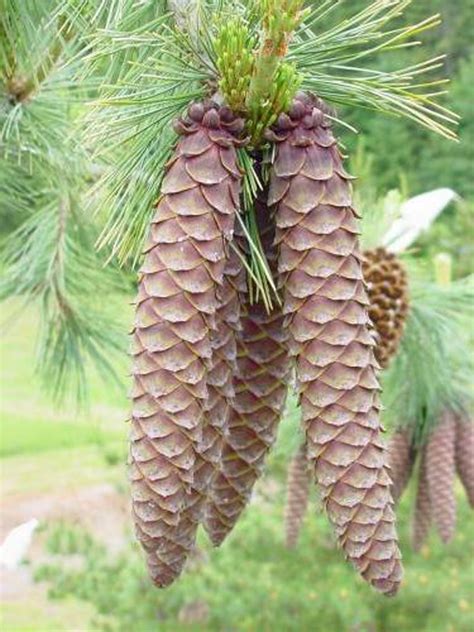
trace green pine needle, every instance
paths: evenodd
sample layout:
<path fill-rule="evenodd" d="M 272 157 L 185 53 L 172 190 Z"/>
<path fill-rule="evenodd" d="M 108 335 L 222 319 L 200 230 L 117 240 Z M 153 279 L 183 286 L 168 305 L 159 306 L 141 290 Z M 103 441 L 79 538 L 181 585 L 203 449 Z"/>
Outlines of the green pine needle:
<path fill-rule="evenodd" d="M 124 351 L 126 345 L 121 329 L 114 316 L 114 297 L 121 289 L 119 278 L 112 270 L 105 270 L 93 249 L 91 233 L 74 201 L 66 191 L 59 196 L 52 191 L 44 190 L 41 205 L 7 240 L 2 261 L 4 272 L 0 287 L 0 299 L 17 296 L 22 300 L 22 307 L 33 303 L 40 306 L 41 316 L 39 330 L 37 370 L 47 388 L 58 401 L 69 392 L 74 392 L 79 403 L 83 403 L 86 393 L 85 369 L 88 359 L 92 360 L 103 376 L 119 381 L 112 367 L 112 358 Z"/>
<path fill-rule="evenodd" d="M 388 417 L 392 427 L 403 426 L 409 429 L 416 444 L 422 444 L 433 427 L 439 420 L 444 409 L 463 411 L 472 401 L 472 386 L 470 382 L 473 366 L 470 335 L 472 319 L 474 315 L 474 278 L 470 277 L 445 286 L 419 279 L 410 281 L 411 304 L 399 352 L 392 362 L 383 380 Z"/>

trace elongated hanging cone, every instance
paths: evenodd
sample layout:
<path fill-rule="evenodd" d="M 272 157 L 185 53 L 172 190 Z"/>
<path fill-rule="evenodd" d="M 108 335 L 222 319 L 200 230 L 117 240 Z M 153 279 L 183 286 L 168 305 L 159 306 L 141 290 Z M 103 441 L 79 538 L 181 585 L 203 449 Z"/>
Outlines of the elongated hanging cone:
<path fill-rule="evenodd" d="M 401 261 L 393 254 L 382 248 L 364 251 L 363 272 L 370 303 L 369 314 L 374 327 L 376 343 L 375 356 L 381 366 L 386 367 L 397 352 L 403 333 L 405 323 L 409 308 L 407 274 Z"/>
<path fill-rule="evenodd" d="M 426 447 L 426 471 L 433 521 L 443 542 L 448 542 L 453 538 L 456 522 L 456 502 L 454 486 L 455 478 L 455 441 L 456 425 L 454 416 L 450 411 L 446 411 L 440 421 L 430 435 Z"/>
<path fill-rule="evenodd" d="M 229 419 L 228 432 L 223 450 L 220 472 L 213 482 L 205 513 L 204 526 L 214 546 L 220 545 L 233 528 L 249 500 L 255 483 L 262 472 L 266 455 L 276 439 L 278 424 L 284 408 L 287 390 L 289 363 L 286 347 L 286 333 L 282 326 L 283 320 L 281 309 L 277 306 L 269 313 L 262 302 L 250 304 L 248 294 L 241 294 L 241 330 L 237 335 L 237 374 L 234 380 L 235 397 Z M 256 214 L 262 244 L 271 269 L 276 269 L 275 251 L 272 247 L 275 225 L 266 205 L 265 192 L 256 200 Z"/>
<path fill-rule="evenodd" d="M 397 591 L 402 573 L 390 487 L 391 482 L 385 466 L 386 458 L 379 420 L 379 385 L 376 374 L 377 365 L 373 353 L 374 341 L 369 330 L 368 301 L 364 286 L 355 213 L 353 209 L 349 182 L 322 101 L 305 95 L 297 97 L 288 115 L 282 114 L 268 137 L 277 144 L 268 202 L 277 206 L 277 242 L 280 248 L 279 259 L 280 282 L 284 292 L 284 308 L 290 333 L 289 348 L 296 361 L 303 421 L 307 439 L 308 457 L 312 461 L 327 513 L 346 555 L 366 580 L 379 591 L 391 595 Z"/>
<path fill-rule="evenodd" d="M 426 457 L 423 449 L 420 459 L 420 463 L 418 477 L 418 484 L 412 528 L 412 546 L 414 550 L 418 552 L 421 548 L 426 540 L 430 528 L 432 517 L 431 504 L 428 486 L 428 482 L 426 472 Z"/>
<path fill-rule="evenodd" d="M 287 548 L 294 548 L 298 541 L 301 528 L 307 509 L 309 499 L 311 478 L 309 467 L 306 454 L 306 446 L 303 444 L 292 458 L 289 464 L 287 478 L 287 492 L 284 521 L 285 525 L 285 540 Z"/>
<path fill-rule="evenodd" d="M 468 419 L 461 417 L 457 417 L 456 422 L 456 439 L 455 450 L 456 470 L 465 490 L 471 507 L 474 507 L 474 423 Z"/>
<path fill-rule="evenodd" d="M 400 428 L 393 433 L 388 443 L 388 463 L 390 467 L 390 476 L 392 480 L 392 496 L 395 503 L 399 500 L 410 478 L 413 467 L 414 457 L 415 456 L 411 446 L 410 434 L 407 430 Z"/>
<path fill-rule="evenodd" d="M 231 247 L 224 270 L 223 285 L 217 289 L 218 306 L 216 314 L 216 330 L 211 333 L 212 359 L 207 379 L 208 391 L 208 399 L 206 403 L 206 417 L 204 427 L 202 445 L 200 452 L 201 460 L 196 469 L 195 478 L 202 478 L 200 487 L 206 490 L 217 473 L 221 459 L 222 449 L 227 429 L 231 406 L 235 395 L 233 381 L 237 368 L 236 334 L 240 329 L 240 310 L 239 293 L 245 292 L 245 272 L 241 261 L 235 251 Z"/>
<path fill-rule="evenodd" d="M 130 471 L 133 511 L 137 536 L 146 552 L 150 575 L 157 586 L 168 586 L 180 572 L 194 540 L 197 523 L 192 509 L 202 490 L 195 474 L 196 459 L 202 445 L 209 364 L 211 357 L 211 331 L 216 327 L 217 289 L 222 283 L 226 254 L 226 240 L 231 239 L 238 205 L 241 174 L 236 163 L 236 138 L 244 125 L 226 108 L 220 108 L 211 102 L 190 106 L 187 117 L 175 124 L 180 139 L 163 181 L 161 195 L 152 224 L 139 281 L 132 349 L 134 386 L 130 454 Z"/>
<path fill-rule="evenodd" d="M 245 277 L 241 262 L 232 248 L 226 261 L 222 285 L 217 288 L 216 328 L 210 332 L 210 338 L 212 351 L 210 365 L 207 376 L 208 397 L 205 403 L 205 411 L 202 438 L 198 444 L 194 470 L 194 477 L 191 491 L 188 495 L 186 505 L 180 513 L 178 523 L 173 532 L 173 541 L 187 544 L 182 548 L 187 554 L 194 544 L 197 527 L 202 520 L 205 505 L 211 485 L 219 470 L 231 408 L 234 397 L 233 377 L 236 372 L 236 331 L 240 326 L 240 309 L 237 286 L 240 282 L 240 289 L 245 288 Z"/>

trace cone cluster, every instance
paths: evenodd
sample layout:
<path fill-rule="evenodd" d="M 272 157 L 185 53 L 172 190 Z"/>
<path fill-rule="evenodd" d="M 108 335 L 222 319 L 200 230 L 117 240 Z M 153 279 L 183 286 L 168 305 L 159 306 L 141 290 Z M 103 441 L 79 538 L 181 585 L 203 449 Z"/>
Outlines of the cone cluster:
<path fill-rule="evenodd" d="M 402 576 L 385 450 L 381 435 L 378 372 L 358 239 L 357 215 L 352 207 L 351 187 L 323 102 L 305 94 L 298 95 L 288 113 L 280 115 L 266 139 L 276 146 L 268 184 L 258 194 L 254 207 L 260 242 L 282 299 L 282 305 L 271 310 L 248 294 L 242 260 L 249 250 L 235 226 L 240 204 L 241 171 L 236 160 L 244 123 L 227 108 L 208 102 L 190 106 L 187 115 L 175 125 L 180 138 L 165 174 L 140 276 L 133 336 L 133 403 L 130 458 L 133 510 L 138 538 L 146 552 L 150 573 L 157 586 L 167 586 L 179 575 L 194 544 L 198 525 L 202 523 L 214 544 L 220 544 L 235 524 L 247 503 L 273 441 L 283 409 L 291 367 L 295 367 L 310 469 L 319 487 L 324 505 L 345 555 L 368 582 L 385 594 L 395 594 Z M 257 171 L 263 156 L 257 152 Z"/>
<path fill-rule="evenodd" d="M 466 492 L 470 505 L 474 507 L 474 424 L 464 417 L 446 410 L 429 435 L 424 445 L 419 447 L 413 446 L 409 432 L 405 429 L 399 429 L 393 434 L 389 443 L 389 460 L 393 482 L 393 498 L 399 500 L 412 474 L 417 456 L 419 460 L 416 498 L 413 518 L 412 537 L 413 548 L 417 551 L 422 547 L 429 533 L 430 526 L 434 525 L 442 541 L 447 544 L 455 534 L 456 518 L 455 476 L 457 472 Z"/>
<path fill-rule="evenodd" d="M 369 314 L 374 328 L 376 342 L 375 355 L 379 363 L 383 368 L 387 366 L 397 351 L 403 334 L 404 326 L 409 308 L 407 275 L 403 265 L 395 255 L 382 247 L 371 250 L 364 251 L 363 272 L 367 285 L 367 290 L 370 302 Z"/>

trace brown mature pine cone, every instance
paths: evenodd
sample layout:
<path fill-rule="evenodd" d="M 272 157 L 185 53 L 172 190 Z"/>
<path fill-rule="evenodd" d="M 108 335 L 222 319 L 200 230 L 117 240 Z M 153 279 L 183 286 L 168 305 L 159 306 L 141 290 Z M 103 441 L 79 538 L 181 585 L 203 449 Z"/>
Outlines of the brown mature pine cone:
<path fill-rule="evenodd" d="M 130 454 L 130 471 L 133 511 L 137 536 L 146 552 L 151 577 L 158 587 L 169 585 L 180 572 L 194 541 L 197 524 L 194 510 L 196 499 L 202 492 L 200 478 L 195 475 L 196 460 L 202 447 L 208 367 L 211 359 L 211 333 L 215 327 L 217 301 L 216 290 L 222 283 L 227 248 L 225 242 L 232 237 L 235 215 L 238 208 L 241 175 L 236 158 L 237 135 L 242 131 L 243 123 L 226 108 L 220 108 L 211 102 L 189 106 L 187 117 L 176 124 L 176 130 L 180 136 L 174 155 L 167 167 L 140 274 L 133 339 L 133 403 Z"/>
<path fill-rule="evenodd" d="M 285 525 L 285 539 L 287 548 L 294 548 L 298 541 L 302 524 L 307 511 L 310 491 L 311 476 L 306 453 L 306 447 L 304 443 L 294 455 L 289 463 L 287 477 L 287 492 L 284 521 Z"/>
<path fill-rule="evenodd" d="M 407 275 L 403 264 L 395 255 L 382 247 L 364 252 L 363 269 L 364 278 L 367 284 L 367 288 L 370 304 L 369 314 L 374 327 L 376 343 L 375 354 L 376 358 L 382 367 L 386 367 L 397 351 L 402 337 L 406 318 L 409 308 Z"/>
<path fill-rule="evenodd" d="M 289 362 L 286 346 L 286 332 L 283 328 L 283 316 L 278 305 L 269 314 L 262 303 L 249 304 L 248 294 L 241 293 L 241 331 L 237 333 L 237 373 L 234 379 L 235 399 L 230 415 L 226 440 L 223 450 L 220 474 L 214 479 L 206 509 L 204 525 L 214 546 L 220 545 L 233 528 L 249 500 L 254 484 L 262 472 L 266 455 L 276 439 L 278 424 L 282 414 L 286 398 L 289 368 Z M 275 251 L 272 245 L 274 234 L 274 223 L 266 204 L 266 192 L 262 192 L 256 202 L 255 208 L 261 241 L 272 271 L 276 268 Z"/>
<path fill-rule="evenodd" d="M 474 507 L 474 423 L 468 419 L 461 417 L 457 417 L 456 422 L 456 443 L 455 451 L 456 469 L 467 495 L 471 507 Z"/>
<path fill-rule="evenodd" d="M 426 473 L 433 520 L 441 538 L 445 543 L 450 541 L 454 535 L 456 522 L 456 502 L 454 486 L 455 478 L 455 442 L 456 424 L 454 416 L 450 411 L 445 411 L 441 419 L 430 435 L 425 448 L 426 454 Z"/>
<path fill-rule="evenodd" d="M 419 551 L 426 540 L 430 528 L 432 517 L 431 503 L 428 486 L 428 482 L 426 472 L 426 457 L 424 448 L 420 457 L 420 461 L 418 477 L 418 484 L 412 528 L 412 546 L 415 551 Z"/>
<path fill-rule="evenodd" d="M 358 230 L 349 182 L 322 101 L 306 95 L 296 97 L 288 116 L 282 113 L 268 137 L 277 144 L 268 201 L 269 205 L 277 205 L 277 241 L 280 249 L 279 264 L 280 282 L 284 290 L 284 305 L 289 331 L 289 347 L 297 362 L 297 376 L 309 457 L 313 464 L 327 512 L 346 555 L 366 580 L 383 593 L 391 595 L 397 591 L 402 573 L 390 487 L 391 481 L 386 469 L 386 454 L 379 421 L 379 390 L 372 338 L 357 235 Z"/>
<path fill-rule="evenodd" d="M 412 472 L 415 455 L 411 445 L 410 433 L 405 429 L 399 428 L 392 434 L 388 443 L 388 462 L 390 469 L 390 476 L 392 480 L 392 496 L 395 503 L 399 500 L 406 487 Z"/>

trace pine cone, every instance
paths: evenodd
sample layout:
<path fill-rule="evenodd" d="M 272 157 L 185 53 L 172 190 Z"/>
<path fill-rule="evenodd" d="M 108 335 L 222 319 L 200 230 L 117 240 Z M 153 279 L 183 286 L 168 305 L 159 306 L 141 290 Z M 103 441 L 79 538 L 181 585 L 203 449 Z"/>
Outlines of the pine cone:
<path fill-rule="evenodd" d="M 217 294 L 219 304 L 216 315 L 217 329 L 211 333 L 212 357 L 212 366 L 209 371 L 207 380 L 208 390 L 208 399 L 206 403 L 206 420 L 204 426 L 202 446 L 200 453 L 202 458 L 196 469 L 195 478 L 203 477 L 200 487 L 207 490 L 211 482 L 218 471 L 231 408 L 235 394 L 233 381 L 237 368 L 237 361 L 236 336 L 241 327 L 240 322 L 240 311 L 239 292 L 245 292 L 245 271 L 241 261 L 233 249 L 230 250 L 224 271 L 223 285 L 218 289 Z"/>
<path fill-rule="evenodd" d="M 287 548 L 294 548 L 298 541 L 301 528 L 307 509 L 309 498 L 311 477 L 306 452 L 306 446 L 303 444 L 292 458 L 289 464 L 287 476 L 287 496 L 285 510 L 285 524 L 286 544 Z"/>
<path fill-rule="evenodd" d="M 194 470 L 194 479 L 191 491 L 173 534 L 174 542 L 190 542 L 186 551 L 193 546 L 198 525 L 202 521 L 205 505 L 212 482 L 218 473 L 234 395 L 233 377 L 236 372 L 236 332 L 240 326 L 240 307 L 237 287 L 240 283 L 240 291 L 245 288 L 245 273 L 241 261 L 231 248 L 224 270 L 223 284 L 216 291 L 218 302 L 216 317 L 217 328 L 209 333 L 212 349 L 211 366 L 207 374 L 208 397 L 205 404 L 205 414 L 202 438 L 198 445 Z"/>
<path fill-rule="evenodd" d="M 393 433 L 388 444 L 388 461 L 390 468 L 390 474 L 392 481 L 392 496 L 395 503 L 399 500 L 410 478 L 413 467 L 414 455 L 411 445 L 410 435 L 407 430 L 399 428 Z"/>
<path fill-rule="evenodd" d="M 199 477 L 195 477 L 196 458 L 202 445 L 207 384 L 207 370 L 211 357 L 211 332 L 215 325 L 217 302 L 216 289 L 222 283 L 226 252 L 225 240 L 231 238 L 238 204 L 241 174 L 236 161 L 236 137 L 244 125 L 229 110 L 208 102 L 190 106 L 187 118 L 175 124 L 180 139 L 163 181 L 161 195 L 153 221 L 140 277 L 132 349 L 134 383 L 130 457 L 133 509 L 137 536 L 146 552 L 150 573 L 157 586 L 168 586 L 180 572 L 194 542 L 197 525 L 196 499 L 202 492 Z"/>
<path fill-rule="evenodd" d="M 241 293 L 242 329 L 237 335 L 237 374 L 234 380 L 235 398 L 229 421 L 228 432 L 223 450 L 220 474 L 214 480 L 206 510 L 204 525 L 214 545 L 219 546 L 234 526 L 249 501 L 254 484 L 262 472 L 266 455 L 276 439 L 278 424 L 282 414 L 286 398 L 289 367 L 288 355 L 285 344 L 286 338 L 281 310 L 276 305 L 270 315 L 262 303 L 250 305 L 247 295 Z M 274 235 L 274 220 L 270 215 L 266 203 L 266 192 L 262 192 L 256 202 L 256 213 L 261 241 L 271 269 L 276 269 L 276 253 L 272 246 Z"/>
<path fill-rule="evenodd" d="M 405 322 L 409 307 L 407 275 L 403 265 L 397 257 L 383 248 L 364 251 L 363 272 L 367 287 L 370 304 L 369 312 L 375 331 L 376 344 L 375 356 L 382 367 L 386 367 L 397 351 L 402 337 Z"/>
<path fill-rule="evenodd" d="M 390 487 L 391 483 L 385 467 L 386 457 L 379 421 L 379 391 L 370 325 L 357 236 L 358 231 L 348 178 L 321 101 L 302 94 L 296 99 L 288 115 L 281 114 L 269 138 L 278 144 L 268 202 L 277 205 L 277 242 L 280 246 L 279 269 L 284 290 L 290 350 L 297 360 L 297 375 L 309 457 L 313 464 L 326 509 L 346 555 L 365 578 L 378 590 L 390 595 L 397 591 L 402 573 Z"/>
<path fill-rule="evenodd" d="M 415 551 L 419 551 L 426 540 L 431 523 L 432 517 L 431 503 L 429 493 L 426 469 L 426 457 L 424 449 L 420 458 L 420 462 L 418 478 L 418 485 L 412 531 L 412 546 Z"/>
<path fill-rule="evenodd" d="M 471 507 L 474 507 L 474 423 L 467 419 L 459 417 L 456 420 L 456 448 L 455 455 L 457 472 L 460 478 L 465 490 Z"/>
<path fill-rule="evenodd" d="M 456 424 L 454 416 L 451 412 L 446 411 L 437 426 L 430 434 L 426 448 L 426 472 L 433 519 L 441 538 L 445 543 L 450 541 L 454 535 L 456 520 L 456 502 L 454 486 L 455 478 L 455 442 Z"/>

